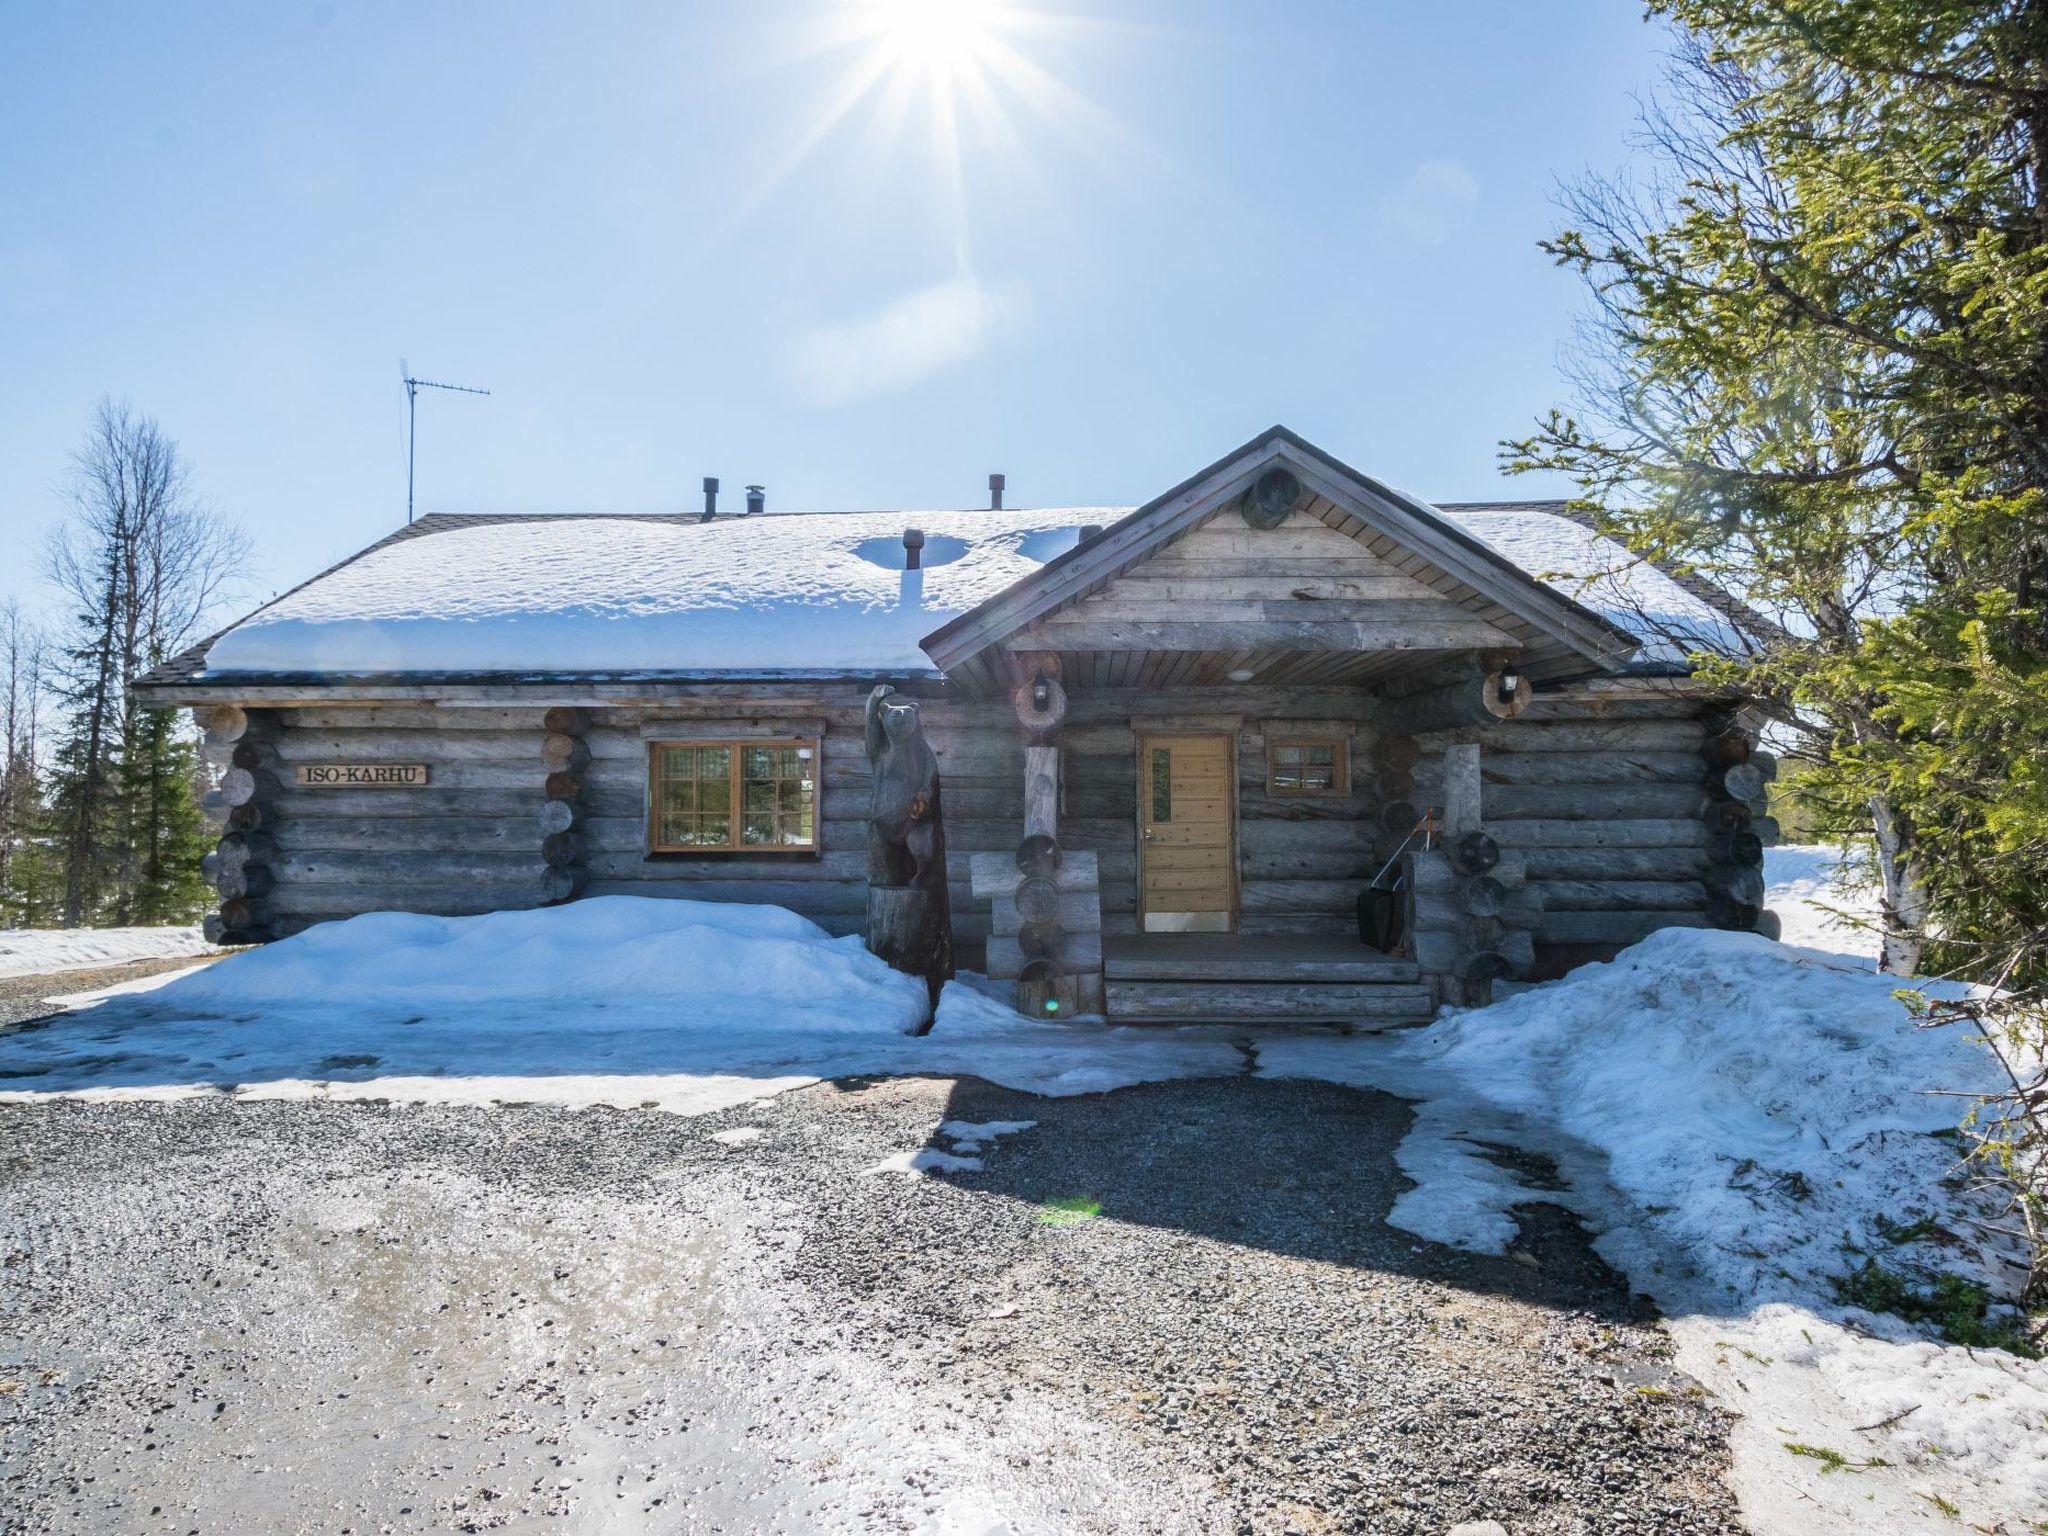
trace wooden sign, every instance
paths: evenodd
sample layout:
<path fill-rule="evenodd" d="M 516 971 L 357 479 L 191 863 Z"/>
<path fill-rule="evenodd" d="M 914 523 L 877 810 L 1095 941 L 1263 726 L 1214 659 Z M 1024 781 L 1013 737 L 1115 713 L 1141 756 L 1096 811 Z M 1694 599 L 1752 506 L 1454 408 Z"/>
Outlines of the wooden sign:
<path fill-rule="evenodd" d="M 425 788 L 429 782 L 429 769 L 423 764 L 343 763 L 339 764 L 300 764 L 295 767 L 295 779 L 298 786 L 320 788 Z"/>

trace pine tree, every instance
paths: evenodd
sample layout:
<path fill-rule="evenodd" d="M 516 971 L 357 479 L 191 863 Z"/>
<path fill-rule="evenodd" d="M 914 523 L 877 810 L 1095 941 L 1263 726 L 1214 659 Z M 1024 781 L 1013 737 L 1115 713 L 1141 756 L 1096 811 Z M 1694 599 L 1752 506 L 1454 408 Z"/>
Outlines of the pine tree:
<path fill-rule="evenodd" d="M 123 875 L 115 916 L 119 923 L 141 925 L 195 921 L 206 904 L 208 890 L 198 870 L 208 842 L 196 792 L 199 756 L 195 743 L 182 732 L 175 711 L 141 709 L 130 724 L 120 763 L 119 822 L 125 835 Z"/>

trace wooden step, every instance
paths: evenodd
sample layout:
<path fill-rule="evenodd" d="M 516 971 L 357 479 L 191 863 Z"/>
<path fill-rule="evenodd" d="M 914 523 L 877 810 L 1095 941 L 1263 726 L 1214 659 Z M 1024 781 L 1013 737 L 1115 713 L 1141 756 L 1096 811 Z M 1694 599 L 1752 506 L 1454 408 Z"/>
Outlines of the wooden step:
<path fill-rule="evenodd" d="M 1104 973 L 1111 980 L 1226 981 L 1280 983 L 1414 983 L 1420 976 L 1414 961 L 1393 959 L 1359 945 L 1327 941 L 1268 938 L 1246 941 L 1229 935 L 1131 935 L 1104 941 Z"/>
<path fill-rule="evenodd" d="M 1432 988 L 1421 983 L 1328 983 L 1109 979 L 1104 986 L 1107 1017 L 1117 1022 L 1346 1023 L 1393 1024 L 1426 1022 L 1436 1014 Z"/>

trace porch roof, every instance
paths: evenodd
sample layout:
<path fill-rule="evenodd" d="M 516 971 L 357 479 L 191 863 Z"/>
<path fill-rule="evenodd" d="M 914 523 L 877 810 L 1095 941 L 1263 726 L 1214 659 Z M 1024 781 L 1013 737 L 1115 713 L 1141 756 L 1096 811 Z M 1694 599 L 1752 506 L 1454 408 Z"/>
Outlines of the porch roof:
<path fill-rule="evenodd" d="M 1025 578 L 924 637 L 923 648 L 946 672 L 976 692 L 999 689 L 1015 671 L 1007 652 L 1056 651 L 1099 673 L 1110 656 L 1107 681 L 1142 684 L 1219 681 L 1245 673 L 1266 681 L 1359 681 L 1412 668 L 1447 654 L 1476 650 L 1516 651 L 1521 668 L 1541 680 L 1622 672 L 1639 648 L 1638 636 L 1535 574 L 1431 507 L 1359 472 L 1277 425 Z M 1198 605 L 1166 622 L 1131 621 L 1085 605 L 1116 580 L 1217 521 L 1264 475 L 1286 469 L 1300 486 L 1292 517 L 1349 537 L 1375 568 L 1409 581 L 1391 601 L 1334 605 L 1305 589 L 1288 600 L 1264 600 L 1241 621 L 1228 621 Z M 1303 578 L 1315 575 L 1321 558 L 1299 554 Z M 1255 533 L 1243 547 L 1249 560 L 1264 546 Z"/>

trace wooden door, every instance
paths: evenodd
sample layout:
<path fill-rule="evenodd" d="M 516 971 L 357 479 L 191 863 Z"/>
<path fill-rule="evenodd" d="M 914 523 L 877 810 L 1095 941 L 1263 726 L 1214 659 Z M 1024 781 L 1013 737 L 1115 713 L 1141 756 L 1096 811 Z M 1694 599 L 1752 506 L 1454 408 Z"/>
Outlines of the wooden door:
<path fill-rule="evenodd" d="M 1148 735 L 1140 737 L 1138 758 L 1139 912 L 1142 932 L 1230 932 L 1236 927 L 1236 864 L 1234 844 L 1235 742 L 1230 735 Z"/>

